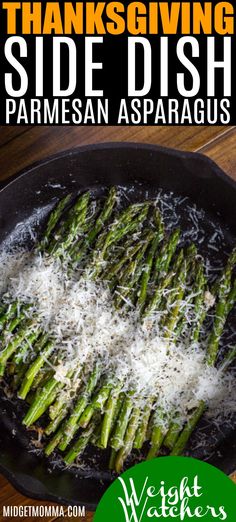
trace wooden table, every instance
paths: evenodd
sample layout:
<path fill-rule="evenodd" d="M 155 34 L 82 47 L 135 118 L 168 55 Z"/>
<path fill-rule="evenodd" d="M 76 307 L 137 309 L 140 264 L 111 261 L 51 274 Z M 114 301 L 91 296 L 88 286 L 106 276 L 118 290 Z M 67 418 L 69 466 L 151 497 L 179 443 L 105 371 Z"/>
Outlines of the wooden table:
<path fill-rule="evenodd" d="M 190 151 L 198 151 L 207 155 L 213 159 L 231 176 L 236 180 L 236 127 L 177 127 L 148 127 L 144 126 L 138 127 L 105 127 L 53 127 L 24 127 L 18 126 L 1 128 L 0 137 L 0 181 L 7 178 L 32 163 L 63 150 L 90 143 L 110 141 L 131 141 L 152 143 Z M 3 505 L 38 505 L 37 501 L 31 500 L 20 495 L 4 478 L 0 476 L 0 520 L 4 520 L 1 514 Z M 88 522 L 92 520 L 92 514 L 88 512 L 84 520 Z M 43 519 L 49 522 L 56 519 Z M 68 520 L 66 518 L 56 520 Z M 21 520 L 31 520 L 22 518 Z"/>

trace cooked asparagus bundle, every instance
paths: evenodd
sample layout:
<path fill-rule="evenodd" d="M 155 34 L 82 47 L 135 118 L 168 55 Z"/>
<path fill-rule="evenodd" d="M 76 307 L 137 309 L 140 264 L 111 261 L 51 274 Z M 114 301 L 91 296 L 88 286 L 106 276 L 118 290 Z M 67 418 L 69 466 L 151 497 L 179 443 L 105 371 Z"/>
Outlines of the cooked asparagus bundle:
<path fill-rule="evenodd" d="M 143 395 L 133 387 L 127 388 L 126 377 L 114 369 L 108 374 L 104 371 L 102 358 L 82 361 L 78 358 L 67 368 L 63 379 L 58 379 L 57 370 L 61 363 L 62 353 L 54 332 L 45 331 L 38 317 L 35 303 L 3 302 L 0 312 L 0 375 L 8 378 L 11 386 L 22 400 L 30 400 L 29 408 L 22 422 L 27 428 L 46 417 L 45 440 L 45 452 L 48 457 L 56 448 L 62 453 L 65 463 L 72 464 L 84 451 L 89 444 L 111 449 L 110 468 L 120 472 L 133 449 L 141 450 L 145 442 L 149 442 L 148 458 L 156 457 L 163 446 L 171 451 L 172 456 L 183 452 L 192 433 L 207 407 L 206 401 L 201 401 L 191 414 L 186 413 L 187 422 L 179 418 L 175 411 L 166 411 L 160 406 L 158 390 L 150 390 Z M 59 261 L 70 276 L 85 277 L 87 281 L 99 281 L 109 289 L 117 314 L 127 314 L 131 310 L 137 314 L 141 328 L 158 327 L 170 357 L 182 338 L 193 346 L 197 345 L 204 329 L 207 312 L 205 296 L 209 289 L 203 261 L 199 257 L 195 244 L 180 248 L 181 231 L 177 229 L 168 235 L 165 231 L 161 214 L 151 202 L 130 204 L 124 211 L 118 211 L 116 189 L 112 187 L 105 201 L 93 201 L 89 192 L 81 195 L 72 205 L 70 195 L 62 199 L 51 213 L 42 238 L 35 250 L 45 257 Z M 209 334 L 205 358 L 206 365 L 215 366 L 221 341 L 227 319 L 236 301 L 236 284 L 234 274 L 236 251 L 233 251 L 218 282 L 214 287 L 215 309 L 212 329 Z M 235 355 L 234 349 L 227 354 L 224 365 L 225 370 Z M 152 229 L 147 226 L 152 221 Z"/>

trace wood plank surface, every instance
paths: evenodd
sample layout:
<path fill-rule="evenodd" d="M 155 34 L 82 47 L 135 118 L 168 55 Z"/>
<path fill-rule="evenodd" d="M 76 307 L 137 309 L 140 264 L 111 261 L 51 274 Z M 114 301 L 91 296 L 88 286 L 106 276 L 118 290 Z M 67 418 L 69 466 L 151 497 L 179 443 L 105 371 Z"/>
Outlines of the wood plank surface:
<path fill-rule="evenodd" d="M 16 138 L 17 136 L 26 132 L 31 128 L 28 126 L 23 127 L 17 126 L 19 127 L 4 127 L 6 128 L 1 127 L 0 130 L 0 147 L 9 144 L 9 142 Z"/>
<path fill-rule="evenodd" d="M 200 152 L 206 154 L 211 158 L 227 173 L 236 180 L 236 129 L 232 127 L 227 134 L 218 137 L 210 143 L 207 144 L 200 149 Z"/>
<path fill-rule="evenodd" d="M 197 151 L 205 154 L 214 160 L 231 176 L 236 180 L 236 128 L 228 127 L 145 127 L 75 127 L 19 127 L 0 127 L 0 180 L 5 179 L 34 162 L 60 151 L 91 143 L 110 141 L 132 141 L 158 144 L 184 150 Z M 2 506 L 7 505 L 42 505 L 46 503 L 29 499 L 21 495 L 8 483 L 4 477 L 0 476 L 0 521 L 5 520 L 2 516 Z M 92 513 L 87 513 L 85 518 L 79 519 L 88 522 L 92 521 Z M 45 522 L 52 522 L 55 518 L 45 518 Z M 56 520 L 73 520 L 73 518 L 60 518 Z M 236 474 L 232 479 L 236 480 Z M 21 518 L 21 520 L 32 520 Z"/>
<path fill-rule="evenodd" d="M 212 143 L 215 138 L 227 134 L 231 128 L 213 127 L 162 127 L 158 128 L 152 127 L 96 127 L 53 127 L 44 126 L 46 127 L 34 127 L 27 129 L 21 126 L 22 134 L 19 133 L 13 140 L 9 141 L 7 145 L 0 148 L 0 179 L 4 179 L 12 175 L 18 171 L 35 162 L 64 150 L 77 147 L 84 144 L 111 141 L 132 141 L 159 144 L 165 146 L 186 150 L 199 150 L 208 143 Z M 4 135 L 5 128 L 2 128 L 1 135 Z"/>

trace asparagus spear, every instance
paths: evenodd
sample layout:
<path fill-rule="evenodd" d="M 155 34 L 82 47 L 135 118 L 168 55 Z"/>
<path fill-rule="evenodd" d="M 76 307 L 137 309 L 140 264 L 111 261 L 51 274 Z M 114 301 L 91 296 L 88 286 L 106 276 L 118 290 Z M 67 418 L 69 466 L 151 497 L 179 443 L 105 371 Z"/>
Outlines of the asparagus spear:
<path fill-rule="evenodd" d="M 14 354 L 11 359 L 8 367 L 8 371 L 10 375 L 14 375 L 12 384 L 14 389 L 17 389 L 25 374 L 28 368 L 30 362 L 35 353 L 36 349 L 35 344 L 40 335 L 39 329 L 37 329 L 28 335 L 21 345 Z"/>
<path fill-rule="evenodd" d="M 54 401 L 56 397 L 58 392 L 63 388 L 64 384 L 65 383 L 57 381 L 53 376 L 46 383 L 40 391 L 38 395 L 36 394 L 35 398 L 30 407 L 23 420 L 23 422 L 27 427 L 33 424 L 39 419 L 48 408 Z M 68 376 L 69 377 L 70 373 Z"/>
<path fill-rule="evenodd" d="M 58 382 L 52 377 L 45 385 L 42 390 L 43 393 L 36 394 L 35 399 L 31 405 L 23 420 L 23 424 L 28 427 L 35 423 L 45 412 L 55 399 L 58 391 L 62 388 L 63 384 Z"/>
<path fill-rule="evenodd" d="M 157 257 L 154 266 L 154 271 L 153 278 L 154 282 L 158 282 L 159 278 L 166 275 L 170 266 L 171 261 L 176 250 L 180 237 L 180 230 L 177 229 L 172 233 L 167 241 L 163 245 L 162 249 L 160 253 Z"/>
<path fill-rule="evenodd" d="M 93 433 L 96 426 L 96 419 L 93 419 L 89 425 L 86 430 L 82 431 L 82 432 L 79 438 L 68 452 L 64 458 L 64 460 L 67 465 L 72 464 L 77 457 L 84 451 Z"/>
<path fill-rule="evenodd" d="M 35 391 L 36 390 L 42 388 L 45 383 L 51 378 L 53 377 L 54 372 L 51 368 L 47 368 L 43 367 L 38 373 L 34 380 L 34 381 L 31 387 L 31 390 Z"/>
<path fill-rule="evenodd" d="M 108 441 L 111 431 L 113 420 L 116 415 L 116 410 L 120 395 L 121 385 L 117 385 L 111 393 L 107 402 L 106 409 L 101 428 L 101 436 L 100 441 L 103 448 L 107 448 Z"/>
<path fill-rule="evenodd" d="M 72 208 L 63 227 L 62 227 L 65 237 L 57 239 L 52 243 L 51 243 L 49 251 L 53 256 L 58 257 L 65 257 L 66 253 L 67 253 L 70 246 L 79 234 L 83 231 L 85 223 L 87 212 L 90 195 L 88 191 L 87 193 L 82 194 Z"/>
<path fill-rule="evenodd" d="M 102 279 L 109 280 L 109 287 L 111 282 L 115 279 L 115 276 L 120 277 L 119 273 L 120 274 L 124 266 L 131 261 L 142 248 L 144 244 L 149 243 L 153 239 L 154 235 L 152 231 L 148 231 L 147 233 L 142 235 L 142 240 L 136 241 L 133 237 L 131 243 L 129 238 L 128 242 L 127 240 L 128 245 L 124 247 L 124 250 L 122 250 L 123 255 L 116 260 L 116 262 L 109 265 L 108 269 L 104 271 L 101 275 Z M 113 288 L 114 284 L 110 286 Z"/>
<path fill-rule="evenodd" d="M 38 343 L 37 349 L 40 353 L 39 355 L 29 368 L 26 373 L 19 392 L 18 395 L 20 399 L 25 399 L 29 391 L 38 372 L 45 362 L 45 360 L 52 352 L 54 348 L 54 344 L 52 340 L 48 340 L 48 334 L 43 334 Z"/>
<path fill-rule="evenodd" d="M 0 328 L 1 326 L 2 323 L 1 322 L 3 317 L 4 319 L 6 311 L 7 310 L 7 306 L 3 304 L 1 304 L 0 307 Z"/>
<path fill-rule="evenodd" d="M 140 408 L 138 406 L 134 407 L 131 415 L 124 438 L 124 442 L 123 445 L 118 452 L 118 453 L 115 460 L 115 469 L 117 473 L 120 473 L 123 467 L 125 461 L 130 453 L 132 449 L 135 436 L 137 430 L 141 412 Z"/>
<path fill-rule="evenodd" d="M 132 205 L 125 210 L 121 214 L 112 224 L 107 234 L 107 231 L 99 237 L 95 247 L 93 262 L 93 277 L 94 279 L 99 275 L 102 270 L 102 264 L 106 258 L 108 250 L 114 243 L 119 241 L 125 236 L 134 232 L 138 227 L 142 223 L 143 223 L 147 215 L 150 206 L 147 202 L 143 204 L 138 204 Z"/>
<path fill-rule="evenodd" d="M 21 346 L 15 353 L 12 357 L 10 363 L 8 367 L 8 373 L 11 375 L 15 374 L 14 377 L 14 386 L 18 380 L 19 383 L 25 370 L 28 366 L 28 362 L 33 353 L 33 346 L 40 334 L 40 332 L 36 330 L 31 333 L 26 339 Z"/>
<path fill-rule="evenodd" d="M 111 215 L 115 205 L 116 201 L 116 190 L 113 186 L 110 190 L 106 201 L 101 212 L 96 220 L 94 225 L 91 229 L 87 236 L 82 243 L 79 249 L 72 254 L 71 258 L 73 264 L 78 264 L 83 256 L 87 252 L 88 248 L 90 248 L 94 241 L 102 230 L 104 226 L 108 221 Z"/>
<path fill-rule="evenodd" d="M 166 275 L 160 282 L 157 286 L 151 299 L 149 303 L 144 311 L 144 317 L 149 316 L 156 309 L 160 306 L 163 300 L 163 293 L 166 288 L 169 288 L 175 276 L 179 271 L 180 267 L 183 263 L 184 253 L 183 249 L 181 249 L 173 265 L 172 270 L 168 273 Z"/>
<path fill-rule="evenodd" d="M 78 423 L 89 401 L 90 397 L 94 390 L 96 386 L 101 373 L 101 368 L 98 363 L 95 367 L 88 380 L 88 382 L 83 391 L 83 394 L 79 397 L 71 414 L 69 418 L 65 423 L 61 432 L 60 443 L 59 448 L 64 451 L 72 439 L 78 429 Z"/>
<path fill-rule="evenodd" d="M 47 247 L 48 246 L 51 234 L 60 220 L 65 209 L 71 198 L 71 195 L 67 195 L 65 198 L 61 199 L 51 213 L 45 230 L 44 231 L 43 237 L 41 241 L 38 245 L 38 250 L 40 251 L 44 251 Z"/>
<path fill-rule="evenodd" d="M 173 449 L 178 438 L 180 433 L 181 433 L 183 426 L 184 423 L 182 419 L 180 419 L 177 415 L 177 420 L 171 423 L 163 442 L 163 446 L 164 446 L 170 450 L 172 450 Z"/>
<path fill-rule="evenodd" d="M 207 308 L 204 302 L 205 297 L 206 283 L 206 279 L 203 264 L 199 263 L 196 275 L 196 279 L 195 288 L 196 296 L 194 302 L 193 318 L 193 322 L 190 341 L 195 343 L 198 342 L 202 325 L 205 319 L 207 311 Z"/>
<path fill-rule="evenodd" d="M 110 470 L 114 470 L 115 466 L 115 462 L 116 458 L 118 452 L 115 449 L 111 448 L 111 450 L 109 462 L 109 466 L 108 466 Z"/>
<path fill-rule="evenodd" d="M 78 425 L 83 428 L 87 427 L 95 411 L 96 410 L 100 410 L 102 411 L 109 397 L 112 387 L 112 383 L 106 382 L 97 393 L 92 400 L 91 404 L 88 405 L 85 409 L 80 418 Z"/>
<path fill-rule="evenodd" d="M 25 359 L 27 353 L 29 352 L 29 356 L 36 352 L 36 349 L 34 345 L 34 351 L 35 352 L 31 351 L 35 342 L 38 338 L 40 334 L 39 330 L 35 330 L 27 337 L 25 341 L 22 345 L 17 351 L 12 358 L 12 362 L 15 368 L 22 363 Z"/>
<path fill-rule="evenodd" d="M 134 449 L 141 449 L 146 439 L 147 435 L 147 431 L 148 425 L 152 410 L 154 399 L 152 396 L 148 401 L 144 408 L 140 422 L 136 432 L 133 445 Z"/>
<path fill-rule="evenodd" d="M 70 400 L 70 389 L 64 388 L 66 389 L 63 388 L 61 392 L 58 395 L 54 403 L 50 406 L 49 411 L 49 416 L 52 421 L 56 419 L 57 419 L 61 412 L 61 410 L 65 411 L 65 405 L 69 405 L 71 401 Z M 78 386 L 79 388 L 79 384 L 78 382 Z"/>
<path fill-rule="evenodd" d="M 196 426 L 206 409 L 206 405 L 204 401 L 200 401 L 198 406 L 188 421 L 185 427 L 178 438 L 174 445 L 173 450 L 172 448 L 171 455 L 174 456 L 180 455 L 182 454 L 187 443 L 190 437 Z"/>
<path fill-rule="evenodd" d="M 196 253 L 196 249 L 194 245 L 191 245 L 187 251 L 186 257 L 183 261 L 183 265 L 175 277 L 174 286 L 176 285 L 176 289 L 167 301 L 167 310 L 170 304 L 175 304 L 174 305 L 167 317 L 164 323 L 164 334 L 165 338 L 170 339 L 171 335 L 173 334 L 178 322 L 180 318 L 181 310 L 181 305 L 186 289 L 185 287 L 193 259 L 193 257 Z"/>
<path fill-rule="evenodd" d="M 154 262 L 157 249 L 162 240 L 164 236 L 164 226 L 161 215 L 158 209 L 154 209 L 154 213 L 155 223 L 157 230 L 150 247 L 147 257 L 146 262 L 144 266 L 140 284 L 140 290 L 138 294 L 138 300 L 137 305 L 140 309 L 141 314 L 146 302 L 147 295 L 147 291 L 148 285 L 150 278 L 152 269 Z"/>
<path fill-rule="evenodd" d="M 235 346 L 231 348 L 224 358 L 220 366 L 221 371 L 223 371 L 227 370 L 236 357 L 236 346 Z"/>
<path fill-rule="evenodd" d="M 140 310 L 141 314 L 145 306 L 147 298 L 147 293 L 148 285 L 154 260 L 154 257 L 158 246 L 160 242 L 160 235 L 158 232 L 156 236 L 153 240 L 148 253 L 147 257 L 146 262 L 144 265 L 143 273 L 141 279 L 140 288 L 137 305 Z"/>
<path fill-rule="evenodd" d="M 124 394 L 120 393 L 116 399 L 115 395 L 114 407 L 113 409 L 113 404 L 109 410 L 109 402 L 110 398 L 109 398 L 106 406 L 106 410 L 105 415 L 107 414 L 107 419 L 100 424 L 100 428 L 98 434 L 94 437 L 93 444 L 98 446 L 99 448 L 103 448 L 107 447 L 109 440 L 117 421 L 123 402 L 124 398 Z"/>
<path fill-rule="evenodd" d="M 53 438 L 49 441 L 44 450 L 46 456 L 50 456 L 51 454 L 56 448 L 59 444 L 61 440 L 63 433 L 63 431 L 62 426 L 56 433 Z M 52 433 L 51 426 L 51 422 L 46 429 L 46 434 L 50 435 Z"/>
<path fill-rule="evenodd" d="M 115 291 L 114 303 L 117 309 L 121 307 L 125 301 L 125 299 L 129 299 L 130 303 L 135 303 L 138 290 L 138 285 L 143 269 L 145 261 L 144 260 L 145 253 L 150 243 L 152 236 L 148 235 L 143 243 L 142 247 L 139 251 L 136 256 L 127 266 L 123 273 L 121 274 L 116 286 Z"/>
<path fill-rule="evenodd" d="M 45 452 L 48 456 L 51 454 L 60 442 L 59 448 L 64 451 L 75 434 L 78 429 L 78 422 L 88 402 L 90 396 L 97 383 L 100 373 L 100 366 L 97 364 L 89 379 L 87 384 L 84 389 L 82 395 L 80 395 L 71 414 L 67 420 L 62 424 L 58 431 L 53 438 L 46 447 Z M 53 420 L 48 426 L 45 433 L 49 434 L 53 432 L 55 424 Z"/>
<path fill-rule="evenodd" d="M 165 437 L 166 432 L 166 428 L 164 424 L 164 419 L 165 415 L 163 410 L 160 408 L 158 408 L 154 415 L 153 422 L 153 426 L 151 438 L 151 443 L 149 451 L 147 456 L 147 460 L 149 460 L 155 457 L 158 453 Z"/>
<path fill-rule="evenodd" d="M 6 343 L 6 340 L 9 333 L 13 333 L 14 331 L 21 322 L 26 318 L 26 314 L 25 313 L 29 307 L 29 306 L 25 305 L 20 307 L 18 311 L 18 303 L 17 305 L 17 314 L 11 315 L 11 314 L 7 312 L 7 321 L 9 320 L 5 326 L 5 328 L 0 337 L 0 344 L 3 345 Z"/>
<path fill-rule="evenodd" d="M 6 307 L 3 307 L 0 318 L 0 330 L 3 331 L 8 322 L 8 321 L 13 319 L 17 313 L 18 307 L 18 303 L 16 302 L 14 303 L 12 303 Z"/>
<path fill-rule="evenodd" d="M 59 411 L 57 416 L 53 419 L 50 422 L 46 427 L 45 429 L 45 433 L 46 435 L 50 435 L 55 432 L 67 415 L 69 408 L 69 403 L 65 403 L 64 408 L 63 408 Z M 53 451 L 58 444 L 61 439 L 61 435 L 59 438 L 59 432 L 57 432 L 55 441 L 56 440 L 57 441 L 52 450 Z M 48 450 L 50 443 L 49 443 L 47 447 L 47 452 L 45 451 L 48 456 L 52 452 Z"/>
<path fill-rule="evenodd" d="M 131 413 L 133 409 L 133 393 L 131 392 L 127 394 L 125 399 L 115 427 L 114 432 L 110 441 L 110 446 L 117 451 L 117 450 L 121 448 L 123 444 L 124 437 Z"/>
<path fill-rule="evenodd" d="M 25 339 L 27 335 L 30 335 L 34 326 L 34 321 L 31 320 L 33 319 L 29 319 L 25 321 L 24 321 L 16 334 L 13 338 L 0 353 L 0 376 L 3 376 L 5 371 L 6 365 L 7 362 L 21 344 L 21 342 Z"/>

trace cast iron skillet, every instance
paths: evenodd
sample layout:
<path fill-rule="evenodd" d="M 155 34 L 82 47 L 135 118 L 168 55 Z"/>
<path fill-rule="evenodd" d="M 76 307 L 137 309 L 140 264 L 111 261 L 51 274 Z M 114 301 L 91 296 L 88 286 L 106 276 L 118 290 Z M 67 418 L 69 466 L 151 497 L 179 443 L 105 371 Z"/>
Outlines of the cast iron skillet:
<path fill-rule="evenodd" d="M 105 187 L 116 184 L 124 186 L 134 184 L 136 199 L 142 197 L 147 189 L 154 194 L 161 188 L 165 191 L 172 191 L 177 195 L 188 196 L 197 207 L 206 210 L 211 219 L 220 221 L 225 233 L 225 237 L 231 247 L 236 236 L 236 184 L 211 160 L 199 154 L 181 152 L 152 145 L 125 143 L 109 143 L 83 147 L 69 151 L 43 161 L 25 170 L 3 185 L 0 191 L 0 245 L 10 238 L 14 241 L 18 230 L 24 231 L 25 222 L 32 218 L 37 221 L 36 231 L 39 235 L 49 211 L 57 199 L 68 193 L 78 193 L 90 187 L 98 193 Z M 74 469 L 65 469 L 28 450 L 28 436 L 17 418 L 22 418 L 22 406 L 7 400 L 0 398 L 0 470 L 18 490 L 28 496 L 62 503 L 83 504 L 89 509 L 93 509 L 112 480 L 111 475 L 104 470 L 92 469 L 83 471 Z M 206 459 L 228 474 L 236 468 L 236 434 L 232 427 L 220 432 L 214 433 L 214 451 L 209 451 L 213 440 L 211 430 L 203 425 L 205 436 L 210 438 L 207 450 L 188 449 L 191 455 Z M 25 227 L 25 241 L 30 242 L 27 227 Z"/>

